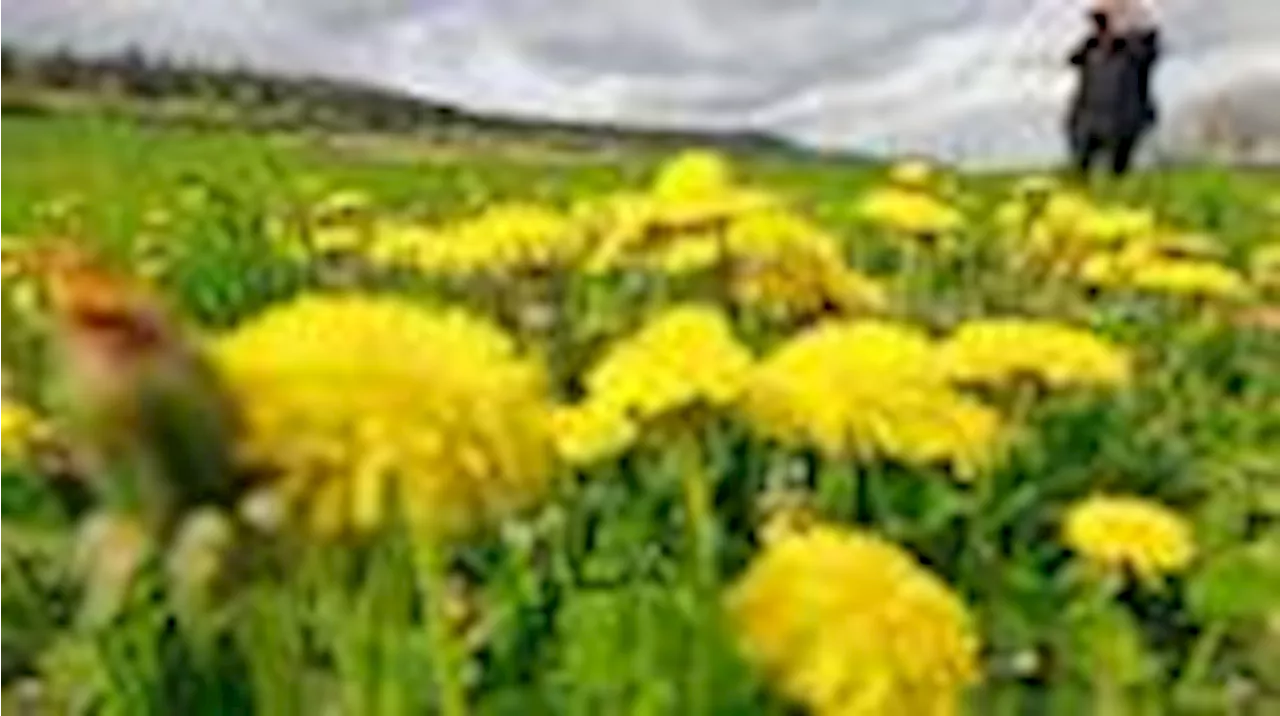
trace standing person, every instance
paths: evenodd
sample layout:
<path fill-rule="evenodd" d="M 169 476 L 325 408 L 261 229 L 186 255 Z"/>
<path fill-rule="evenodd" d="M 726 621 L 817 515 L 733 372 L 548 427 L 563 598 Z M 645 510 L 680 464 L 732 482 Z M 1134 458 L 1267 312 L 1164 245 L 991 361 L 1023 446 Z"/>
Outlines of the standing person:
<path fill-rule="evenodd" d="M 1155 0 L 1105 0 L 1095 5 L 1095 9 L 1106 12 L 1111 19 L 1112 28 L 1117 35 L 1125 37 L 1138 51 L 1138 59 L 1140 63 L 1139 89 L 1146 115 L 1148 129 L 1157 121 L 1157 111 L 1151 90 L 1151 82 L 1160 48 L 1160 37 Z"/>
<path fill-rule="evenodd" d="M 1133 32 L 1127 24 L 1124 35 L 1115 30 L 1110 12 L 1095 7 L 1089 14 L 1094 29 L 1070 56 L 1069 61 L 1079 72 L 1079 82 L 1070 106 L 1067 122 L 1068 139 L 1076 165 L 1086 176 L 1098 154 L 1109 155 L 1112 173 L 1118 176 L 1128 171 L 1133 153 L 1142 137 L 1155 121 L 1154 108 L 1150 96 L 1150 73 L 1158 50 L 1153 32 Z"/>

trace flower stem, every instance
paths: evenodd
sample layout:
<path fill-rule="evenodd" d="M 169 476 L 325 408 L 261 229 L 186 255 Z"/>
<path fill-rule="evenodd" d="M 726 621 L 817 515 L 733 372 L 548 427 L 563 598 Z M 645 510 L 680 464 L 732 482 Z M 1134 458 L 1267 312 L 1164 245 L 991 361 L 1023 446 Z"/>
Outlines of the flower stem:
<path fill-rule="evenodd" d="M 864 494 L 866 486 L 860 470 L 853 461 L 829 459 L 823 461 L 818 469 L 817 484 L 817 497 L 819 505 L 829 518 L 840 521 L 863 521 L 864 514 L 870 509 Z"/>
<path fill-rule="evenodd" d="M 696 602 L 689 681 L 689 714 L 710 714 L 710 667 L 712 659 L 712 630 L 717 623 L 718 616 L 715 609 L 718 573 L 713 503 L 704 453 L 696 432 L 687 429 L 682 436 L 679 447 L 681 476 L 691 551 L 691 569 Z"/>
<path fill-rule="evenodd" d="M 449 622 L 446 596 L 447 590 L 448 568 L 445 551 L 435 539 L 429 537 L 421 540 L 416 551 L 418 556 L 418 570 L 421 587 L 426 599 L 424 612 L 431 646 L 433 671 L 439 695 L 439 710 L 442 716 L 465 716 L 468 712 L 465 688 L 461 677 L 463 657 L 462 651 Z"/>

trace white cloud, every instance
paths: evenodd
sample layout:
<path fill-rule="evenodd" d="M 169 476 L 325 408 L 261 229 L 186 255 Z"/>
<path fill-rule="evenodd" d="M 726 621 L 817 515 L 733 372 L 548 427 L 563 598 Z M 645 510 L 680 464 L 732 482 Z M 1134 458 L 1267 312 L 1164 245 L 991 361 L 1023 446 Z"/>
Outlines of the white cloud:
<path fill-rule="evenodd" d="M 133 43 L 159 51 L 289 70 L 350 75 L 485 109 L 571 118 L 772 129 L 806 142 L 845 148 L 932 152 L 974 161 L 1041 159 L 1057 156 L 1061 103 L 1070 78 L 1061 64 L 1063 51 L 1079 34 L 1084 0 L 929 0 L 925 2 L 854 0 L 168 0 L 5 0 L 4 39 L 105 50 Z M 1247 76 L 1280 71 L 1280 4 L 1272 0 L 1164 0 L 1160 3 L 1170 48 L 1157 82 L 1165 105 L 1174 106 Z"/>

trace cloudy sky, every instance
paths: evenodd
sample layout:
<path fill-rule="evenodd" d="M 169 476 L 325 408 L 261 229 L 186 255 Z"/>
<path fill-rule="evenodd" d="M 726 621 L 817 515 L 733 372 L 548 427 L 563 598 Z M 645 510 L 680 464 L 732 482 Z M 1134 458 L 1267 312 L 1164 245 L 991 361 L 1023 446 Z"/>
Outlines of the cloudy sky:
<path fill-rule="evenodd" d="M 483 109 L 575 119 L 623 120 L 651 124 L 765 129 L 810 144 L 870 151 L 925 152 L 960 160 L 1007 161 L 1048 158 L 1058 154 L 1058 116 L 1071 79 L 1060 63 L 1066 48 L 1079 36 L 1084 0 L 3 0 L 3 39 L 47 46 L 63 44 L 93 52 L 132 44 L 180 56 L 248 63 L 278 70 L 321 72 L 370 80 Z M 1158 0 L 1170 52 L 1157 77 L 1164 106 L 1173 108 L 1240 81 L 1280 75 L 1280 0 Z"/>

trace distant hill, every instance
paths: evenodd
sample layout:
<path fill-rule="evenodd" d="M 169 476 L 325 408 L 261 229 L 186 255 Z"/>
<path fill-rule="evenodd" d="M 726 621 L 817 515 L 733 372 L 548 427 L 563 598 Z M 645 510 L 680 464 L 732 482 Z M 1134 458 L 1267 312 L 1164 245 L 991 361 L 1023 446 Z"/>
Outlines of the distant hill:
<path fill-rule="evenodd" d="M 247 69 L 202 67 L 146 56 L 135 49 L 109 56 L 82 57 L 66 51 L 32 52 L 5 46 L 1 50 L 4 113 L 35 113 L 90 110 L 200 126 L 234 126 L 264 130 L 318 130 L 335 133 L 377 133 L 435 140 L 479 141 L 519 138 L 566 149 L 608 149 L 622 146 L 661 149 L 694 145 L 715 147 L 725 151 L 806 155 L 812 152 L 765 133 L 698 131 L 547 121 L 480 113 L 396 91 L 350 81 L 322 77 L 273 75 Z"/>

